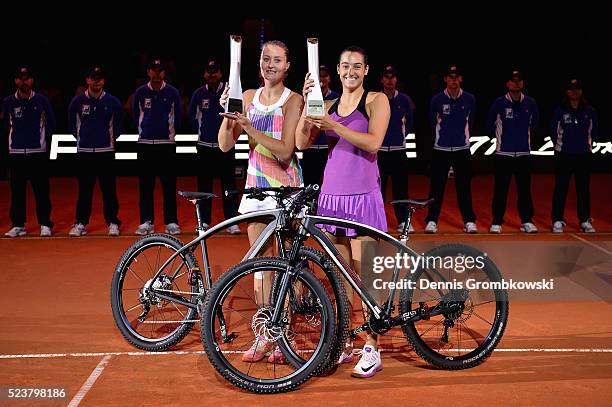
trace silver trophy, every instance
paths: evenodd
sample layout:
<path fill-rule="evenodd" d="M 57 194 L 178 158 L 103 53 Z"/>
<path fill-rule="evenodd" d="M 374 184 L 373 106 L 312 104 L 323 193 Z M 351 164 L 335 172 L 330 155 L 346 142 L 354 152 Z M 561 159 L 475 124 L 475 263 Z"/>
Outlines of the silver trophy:
<path fill-rule="evenodd" d="M 243 94 L 240 77 L 241 57 L 241 50 L 242 40 L 240 36 L 234 35 L 230 35 L 230 55 L 231 59 L 230 63 L 229 86 L 230 89 L 228 102 L 225 107 L 225 112 L 230 113 L 243 112 Z"/>
<path fill-rule="evenodd" d="M 310 73 L 310 78 L 314 80 L 314 85 L 307 97 L 306 103 L 307 115 L 312 116 L 325 116 L 324 101 L 320 85 L 319 72 L 319 65 L 318 42 L 317 38 L 307 38 L 308 64 L 308 69 Z"/>

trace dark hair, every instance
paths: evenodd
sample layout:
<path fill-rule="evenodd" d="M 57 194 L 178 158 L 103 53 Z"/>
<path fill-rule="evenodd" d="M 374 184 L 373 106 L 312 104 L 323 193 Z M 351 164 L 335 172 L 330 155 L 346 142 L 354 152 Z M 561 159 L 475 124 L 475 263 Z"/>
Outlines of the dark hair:
<path fill-rule="evenodd" d="M 579 101 L 578 106 L 579 109 L 587 107 L 591 106 L 590 105 L 589 101 L 583 96 L 581 96 Z M 571 108 L 571 104 L 568 96 L 565 94 L 562 99 L 561 104 L 563 106 L 567 108 Z"/>
<path fill-rule="evenodd" d="M 287 61 L 289 61 L 289 50 L 287 46 L 284 42 L 277 40 L 272 40 L 265 42 L 262 47 L 262 51 L 267 46 L 276 46 L 281 48 L 284 50 Z"/>
<path fill-rule="evenodd" d="M 362 48 L 358 46 L 348 46 L 341 51 L 340 56 L 346 52 L 354 52 L 362 54 L 362 55 L 364 59 L 365 65 L 368 65 L 368 56 L 365 50 Z"/>

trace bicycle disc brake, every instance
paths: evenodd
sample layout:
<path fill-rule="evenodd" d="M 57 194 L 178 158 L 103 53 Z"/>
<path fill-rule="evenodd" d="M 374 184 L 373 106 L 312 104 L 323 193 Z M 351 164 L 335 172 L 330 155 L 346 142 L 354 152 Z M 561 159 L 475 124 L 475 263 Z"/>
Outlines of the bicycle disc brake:
<path fill-rule="evenodd" d="M 274 342 L 280 339 L 283 335 L 283 328 L 279 326 L 274 326 L 271 321 L 274 310 L 270 307 L 265 307 L 259 309 L 254 315 L 252 319 L 252 328 L 256 337 L 261 337 L 270 342 Z M 282 319 L 283 324 L 288 322 L 286 315 Z"/>

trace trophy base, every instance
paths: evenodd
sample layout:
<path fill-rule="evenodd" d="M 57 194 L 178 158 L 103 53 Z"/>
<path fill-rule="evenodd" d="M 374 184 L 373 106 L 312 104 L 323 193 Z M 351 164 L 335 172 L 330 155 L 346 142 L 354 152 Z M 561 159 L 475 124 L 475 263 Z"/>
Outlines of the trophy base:
<path fill-rule="evenodd" d="M 234 113 L 237 112 L 242 114 L 243 112 L 243 100 L 239 99 L 230 98 L 227 105 L 226 112 L 230 113 Z"/>
<path fill-rule="evenodd" d="M 307 115 L 312 116 L 325 116 L 324 105 L 324 101 L 322 100 L 308 100 L 307 103 Z"/>

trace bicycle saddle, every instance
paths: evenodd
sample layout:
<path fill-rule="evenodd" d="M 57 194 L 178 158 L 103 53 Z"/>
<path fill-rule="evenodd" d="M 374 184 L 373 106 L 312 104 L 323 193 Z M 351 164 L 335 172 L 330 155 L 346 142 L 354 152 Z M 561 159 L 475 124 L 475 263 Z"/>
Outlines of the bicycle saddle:
<path fill-rule="evenodd" d="M 407 206 L 416 209 L 420 209 L 425 207 L 429 205 L 436 199 L 433 198 L 429 198 L 431 199 L 421 200 L 408 199 L 402 200 L 395 200 L 391 202 L 394 205 Z"/>
<path fill-rule="evenodd" d="M 209 199 L 215 198 L 218 196 L 217 195 L 210 193 L 200 192 L 196 192 L 178 191 L 178 195 L 179 195 L 188 199 L 204 200 Z"/>

